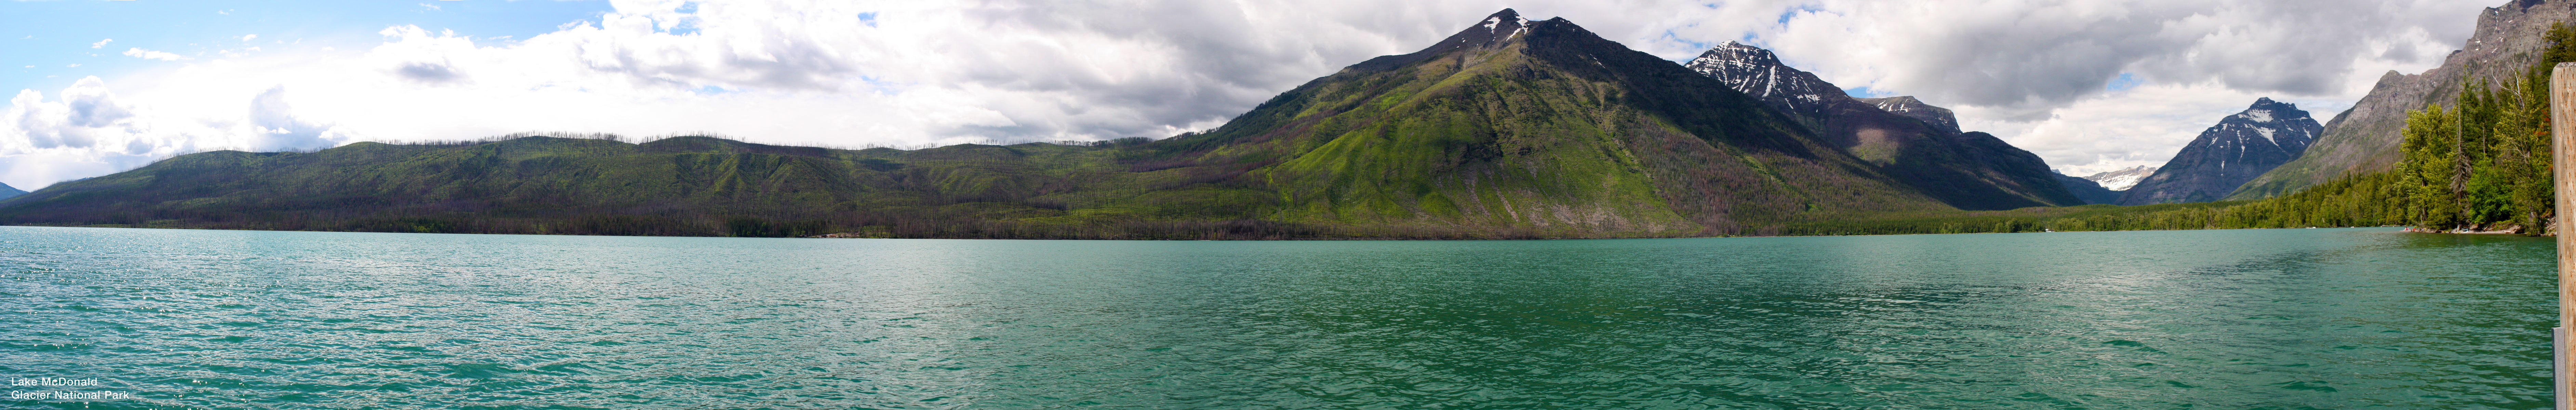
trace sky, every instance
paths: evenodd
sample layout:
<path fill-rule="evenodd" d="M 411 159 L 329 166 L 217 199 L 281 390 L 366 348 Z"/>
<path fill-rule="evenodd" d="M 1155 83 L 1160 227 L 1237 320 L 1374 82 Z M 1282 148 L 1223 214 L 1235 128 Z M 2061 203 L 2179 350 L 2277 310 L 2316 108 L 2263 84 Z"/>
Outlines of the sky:
<path fill-rule="evenodd" d="M 1416 51 L 1507 6 L 1533 19 L 1564 17 L 1615 42 L 1679 63 L 1730 39 L 1772 49 L 1785 61 L 1863 97 L 1907 95 L 1956 110 L 1965 130 L 1991 132 L 2074 176 L 2163 162 L 2204 129 L 2264 96 L 2297 104 L 2322 122 L 2350 106 L 2384 73 L 2427 71 L 2466 40 L 2480 11 L 2503 1 L 2420 0 L 1876 1 L 1865 0 L 1275 1 L 1258 0 L 938 1 L 423 0 L 410 2 L 0 0 L 0 86 L 17 88 L 0 116 L 0 182 L 25 190 L 127 170 L 180 154 L 217 150 L 313 150 L 361 141 L 467 140 L 521 132 L 614 133 L 633 137 L 709 133 L 760 143 L 860 147 L 1164 137 L 1214 127 L 1281 92 L 1374 56 Z"/>

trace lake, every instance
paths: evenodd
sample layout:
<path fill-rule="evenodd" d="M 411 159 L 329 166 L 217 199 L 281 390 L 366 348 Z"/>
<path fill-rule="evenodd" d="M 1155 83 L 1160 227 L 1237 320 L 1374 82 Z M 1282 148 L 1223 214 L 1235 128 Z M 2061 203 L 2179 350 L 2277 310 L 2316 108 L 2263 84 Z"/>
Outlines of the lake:
<path fill-rule="evenodd" d="M 2555 323 L 2554 247 L 2548 238 L 2400 233 L 2384 228 L 1613 240 L 1196 242 L 599 237 L 0 227 L 0 376 L 14 408 L 813 408 L 962 409 L 1071 408 L 1672 408 L 1676 409 L 2549 408 L 2549 327 Z"/>

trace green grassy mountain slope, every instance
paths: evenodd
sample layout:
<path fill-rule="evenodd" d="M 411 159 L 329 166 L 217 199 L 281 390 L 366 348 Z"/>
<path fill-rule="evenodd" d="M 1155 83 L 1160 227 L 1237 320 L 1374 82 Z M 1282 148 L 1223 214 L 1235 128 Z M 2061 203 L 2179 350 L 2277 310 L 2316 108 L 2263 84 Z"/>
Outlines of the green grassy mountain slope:
<path fill-rule="evenodd" d="M 1173 239 L 1642 237 L 1782 234 L 1785 227 L 1864 215 L 1957 211 L 1954 207 L 1824 140 L 1781 113 L 1706 76 L 1605 40 L 1565 20 L 1528 21 L 1507 9 L 1422 52 L 1372 59 L 1290 90 L 1213 131 L 1154 141 L 1135 139 L 1084 145 L 963 145 L 917 150 L 849 150 L 753 144 L 707 137 L 679 137 L 635 144 L 612 140 L 540 137 L 448 145 L 355 144 L 309 153 L 210 152 L 180 156 L 128 172 L 59 184 L 0 204 L 0 222 L 19 224 L 427 232 L 664 235 Z"/>

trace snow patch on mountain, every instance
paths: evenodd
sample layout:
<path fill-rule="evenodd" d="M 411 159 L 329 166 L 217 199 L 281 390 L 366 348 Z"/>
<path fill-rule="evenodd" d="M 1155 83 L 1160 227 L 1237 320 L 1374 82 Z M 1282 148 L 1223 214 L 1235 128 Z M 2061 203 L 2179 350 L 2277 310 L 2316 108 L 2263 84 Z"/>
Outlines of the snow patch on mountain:
<path fill-rule="evenodd" d="M 2082 178 L 2098 183 L 2107 189 L 2115 191 L 2124 191 L 2135 186 L 2138 182 L 2151 175 L 2156 171 L 2158 167 L 2146 166 L 2135 166 L 2135 167 L 2093 174 Z"/>
<path fill-rule="evenodd" d="M 1725 82 L 1729 87 L 1761 99 L 1776 101 L 1789 111 L 1802 112 L 1821 108 L 1821 103 L 1831 98 L 1848 98 L 1848 94 L 1810 73 L 1786 67 L 1771 51 L 1730 40 L 1713 48 L 1683 65 L 1687 68 Z"/>

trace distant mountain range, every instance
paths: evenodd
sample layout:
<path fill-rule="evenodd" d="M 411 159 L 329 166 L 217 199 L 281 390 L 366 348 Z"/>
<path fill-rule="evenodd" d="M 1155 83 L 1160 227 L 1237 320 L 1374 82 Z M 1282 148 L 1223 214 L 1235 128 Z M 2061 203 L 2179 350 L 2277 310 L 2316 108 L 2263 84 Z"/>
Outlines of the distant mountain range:
<path fill-rule="evenodd" d="M 2130 168 L 2092 174 L 2084 177 L 2079 177 L 2056 174 L 2070 192 L 2089 204 L 2116 204 L 2124 192 L 2142 179 L 2154 173 L 2157 168 L 2148 166 L 2135 166 Z"/>
<path fill-rule="evenodd" d="M 2129 168 L 2092 174 L 2084 177 L 2079 177 L 2057 174 L 2056 176 L 2070 192 L 2089 204 L 2112 204 L 2117 203 L 2125 190 L 2133 186 L 2140 180 L 2154 173 L 2156 168 L 2147 166 L 2137 166 Z"/>
<path fill-rule="evenodd" d="M 2163 166 L 2125 191 L 2118 204 L 2125 205 L 2215 201 L 2235 191 L 2237 187 L 2278 166 L 2300 157 L 2323 129 L 2308 113 L 2292 104 L 2261 98 L 2242 111 L 2226 117 L 2199 135 Z"/>
<path fill-rule="evenodd" d="M 2094 180 L 2078 177 L 2057 174 L 2056 176 L 2068 191 L 2089 204 L 2106 204 L 2116 202 L 2119 198 L 2122 192 L 2107 189 Z"/>
<path fill-rule="evenodd" d="M 2157 171 L 2157 167 L 2140 165 L 2122 169 L 2093 174 L 2082 178 L 2097 183 L 2105 189 L 2116 191 L 2126 191 L 2148 176 L 2153 174 Z"/>
<path fill-rule="evenodd" d="M 28 192 L 4 184 L 0 184 L 0 200 L 4 200 L 13 197 L 19 196 L 27 193 Z"/>

